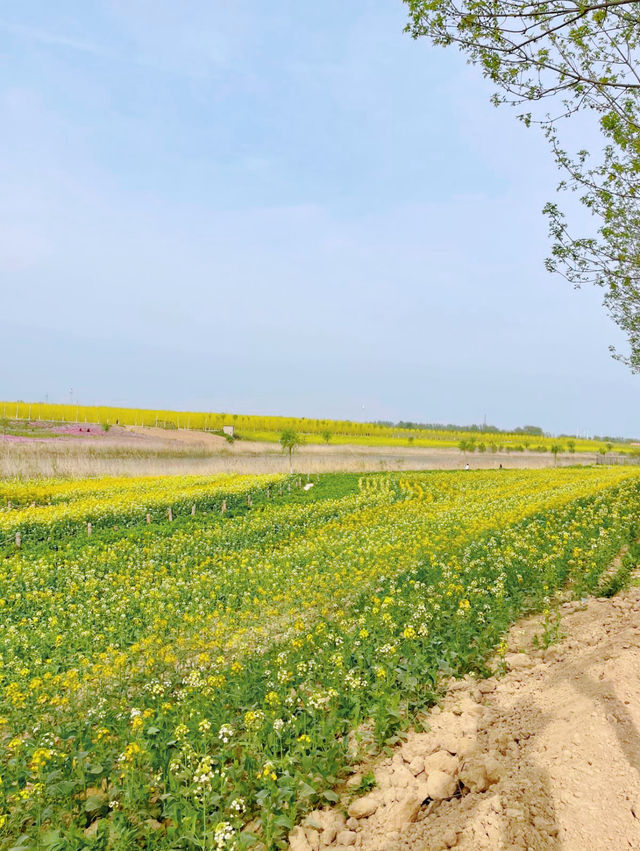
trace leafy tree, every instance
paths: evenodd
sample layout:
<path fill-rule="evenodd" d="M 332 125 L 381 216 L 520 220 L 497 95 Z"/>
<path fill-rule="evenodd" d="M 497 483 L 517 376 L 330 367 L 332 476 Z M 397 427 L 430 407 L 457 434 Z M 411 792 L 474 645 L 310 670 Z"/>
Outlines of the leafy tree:
<path fill-rule="evenodd" d="M 562 446 L 556 443 L 554 443 L 550 448 L 550 450 L 554 457 L 554 464 L 558 465 L 557 464 L 557 458 L 558 454 L 562 451 Z"/>
<path fill-rule="evenodd" d="M 414 38 L 426 37 L 439 46 L 457 45 L 495 86 L 494 102 L 524 107 L 519 117 L 527 124 L 540 124 L 549 141 L 556 161 L 565 174 L 558 188 L 577 192 L 582 203 L 597 219 L 595 235 L 574 235 L 557 203 L 548 203 L 545 208 L 553 244 L 546 268 L 567 277 L 576 287 L 590 283 L 604 288 L 604 304 L 629 341 L 630 352 L 627 358 L 610 349 L 635 372 L 640 372 L 640 5 L 639 0 L 553 0 L 526 2 L 519 0 L 404 0 L 410 10 L 407 29 Z M 595 151 L 567 152 L 562 138 L 568 121 L 578 113 L 588 113 L 595 121 L 600 140 Z"/>
<path fill-rule="evenodd" d="M 530 425 L 526 425 L 524 426 L 515 428 L 514 431 L 515 434 L 525 434 L 533 436 L 542 436 L 544 432 L 542 428 L 538 426 Z"/>
<path fill-rule="evenodd" d="M 574 454 L 576 450 L 576 446 L 575 441 L 571 439 L 567 441 L 567 443 L 568 449 L 571 454 Z"/>
<path fill-rule="evenodd" d="M 322 437 L 326 444 L 328 445 L 331 439 L 332 435 L 332 434 L 331 430 L 327 429 L 326 429 L 322 431 Z"/>
<path fill-rule="evenodd" d="M 288 451 L 289 459 L 289 468 L 290 472 L 293 472 L 292 459 L 292 454 L 298 446 L 302 445 L 302 441 L 300 435 L 292 429 L 285 429 L 282 433 L 279 441 L 281 445 L 283 453 Z"/>

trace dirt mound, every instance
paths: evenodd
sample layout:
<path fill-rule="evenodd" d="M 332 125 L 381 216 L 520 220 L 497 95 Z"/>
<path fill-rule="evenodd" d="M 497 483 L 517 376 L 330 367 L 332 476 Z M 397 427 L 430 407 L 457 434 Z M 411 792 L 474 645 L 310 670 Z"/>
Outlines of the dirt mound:
<path fill-rule="evenodd" d="M 520 623 L 511 632 L 504 664 L 508 671 L 504 677 L 480 681 L 470 678 L 452 683 L 445 701 L 426 716 L 429 732 L 411 734 L 392 756 L 372 766 L 377 785 L 367 796 L 347 800 L 342 808 L 312 814 L 289 838 L 294 851 L 323 848 L 356 848 L 384 851 L 455 848 L 470 851 L 482 849 L 563 849 L 567 851 L 616 851 L 640 848 L 640 588 L 635 587 L 616 598 L 567 603 L 561 608 L 563 640 L 542 651 L 531 640 L 543 630 L 539 618 Z M 361 780 L 357 773 L 348 784 L 355 788 Z"/>

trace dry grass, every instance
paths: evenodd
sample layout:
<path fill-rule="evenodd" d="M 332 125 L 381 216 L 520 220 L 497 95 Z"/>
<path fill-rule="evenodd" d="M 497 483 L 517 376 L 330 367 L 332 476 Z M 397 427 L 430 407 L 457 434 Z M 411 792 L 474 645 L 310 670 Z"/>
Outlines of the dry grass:
<path fill-rule="evenodd" d="M 278 445 L 240 441 L 230 444 L 220 437 L 200 432 L 132 428 L 114 428 L 107 434 L 79 439 L 61 438 L 20 442 L 0 442 L 0 477 L 38 478 L 55 476 L 70 477 L 113 475 L 169 475 L 235 473 L 275 473 L 288 471 L 288 459 L 281 453 Z M 471 468 L 539 468 L 555 465 L 550 453 L 520 453 L 470 454 L 465 457 L 458 451 L 450 449 L 314 445 L 302 446 L 294 457 L 295 471 L 303 473 L 338 471 L 384 471 L 440 469 L 462 469 L 468 461 Z M 558 456 L 558 466 L 595 463 L 593 454 Z"/>

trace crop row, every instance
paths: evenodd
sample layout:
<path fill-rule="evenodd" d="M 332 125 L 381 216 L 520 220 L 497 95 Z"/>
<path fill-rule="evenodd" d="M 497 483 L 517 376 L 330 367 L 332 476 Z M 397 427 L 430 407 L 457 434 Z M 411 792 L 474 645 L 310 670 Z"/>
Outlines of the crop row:
<path fill-rule="evenodd" d="M 140 524 L 148 514 L 152 516 L 171 508 L 172 516 L 191 511 L 232 510 L 240 504 L 263 498 L 301 484 L 299 478 L 279 475 L 261 476 L 218 475 L 206 477 L 162 477 L 91 479 L 78 482 L 59 481 L 0 483 L 0 500 L 6 500 L 4 511 L 0 511 L 0 541 L 10 545 L 16 533 L 20 533 L 22 540 L 36 542 L 45 539 L 59 539 L 78 532 L 80 525 L 90 522 L 95 529 L 118 525 L 126 527 Z"/>

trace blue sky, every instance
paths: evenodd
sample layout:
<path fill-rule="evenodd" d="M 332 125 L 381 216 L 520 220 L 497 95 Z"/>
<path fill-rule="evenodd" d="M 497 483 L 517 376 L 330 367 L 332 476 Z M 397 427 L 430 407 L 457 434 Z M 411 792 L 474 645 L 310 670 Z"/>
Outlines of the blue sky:
<path fill-rule="evenodd" d="M 599 292 L 578 290 L 545 272 L 546 228 L 540 209 L 554 193 L 557 176 L 541 137 L 489 103 L 490 89 L 456 52 L 437 50 L 402 33 L 405 11 L 399 0 L 311 4 L 249 0 L 98 0 L 89 4 L 24 0 L 0 5 L 0 178 L 1 398 L 52 399 L 92 403 L 367 419 L 409 419 L 466 423 L 487 420 L 504 428 L 530 422 L 557 431 L 638 435 L 638 379 L 609 357 L 608 345 L 625 343 L 600 306 Z"/>

